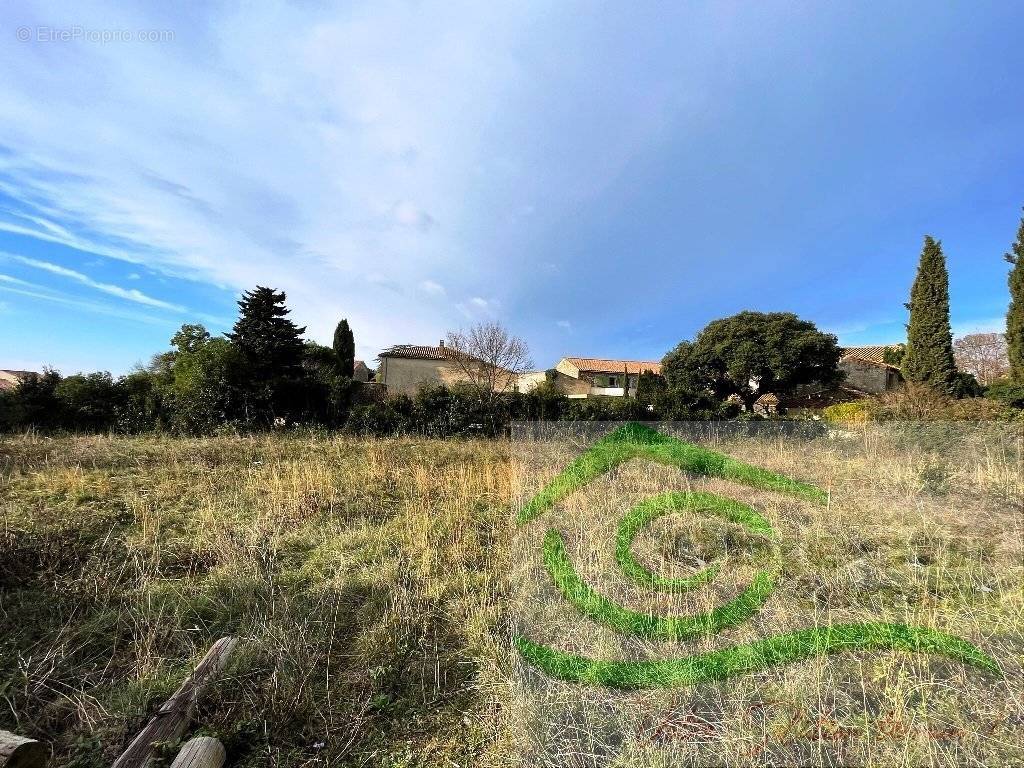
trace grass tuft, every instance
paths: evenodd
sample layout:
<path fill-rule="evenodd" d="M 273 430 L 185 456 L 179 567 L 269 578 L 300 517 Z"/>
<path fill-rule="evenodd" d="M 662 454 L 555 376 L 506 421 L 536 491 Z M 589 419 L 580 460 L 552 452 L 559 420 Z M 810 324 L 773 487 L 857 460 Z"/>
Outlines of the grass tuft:
<path fill-rule="evenodd" d="M 599 440 L 569 465 L 525 505 L 518 515 L 518 522 L 522 525 L 531 521 L 573 492 L 581 488 L 598 476 L 631 459 L 643 457 L 658 463 L 679 468 L 698 475 L 716 477 L 741 483 L 759 489 L 781 492 L 820 503 L 827 502 L 827 494 L 819 488 L 737 460 L 720 453 L 664 435 L 645 425 L 633 422 L 619 428 Z"/>
<path fill-rule="evenodd" d="M 797 630 L 715 651 L 668 660 L 648 661 L 600 661 L 560 651 L 518 636 L 515 642 L 526 660 L 555 677 L 578 682 L 598 683 L 621 688 L 641 688 L 684 685 L 720 680 L 773 666 L 846 650 L 890 649 L 941 654 L 994 673 L 999 671 L 995 661 L 967 641 L 934 630 L 897 623 L 863 622 Z M 701 474 L 716 476 L 821 502 L 825 496 L 819 489 L 656 432 L 641 424 L 627 424 L 594 445 L 534 497 L 518 518 L 525 523 L 575 489 L 630 457 L 644 456 Z M 556 588 L 581 614 L 620 633 L 647 639 L 680 640 L 711 634 L 739 625 L 757 613 L 774 591 L 773 575 L 780 568 L 758 571 L 741 594 L 710 611 L 683 616 L 634 611 L 616 603 L 583 581 L 569 557 L 563 535 L 554 527 L 547 532 L 543 544 L 543 563 Z M 646 499 L 632 508 L 619 522 L 616 543 L 616 560 L 628 578 L 664 591 L 679 592 L 707 582 L 719 571 L 714 565 L 686 579 L 663 579 L 633 558 L 631 546 L 640 528 L 662 515 L 686 509 L 719 515 L 758 534 L 773 538 L 773 529 L 765 518 L 745 504 L 706 492 L 670 492 Z"/>

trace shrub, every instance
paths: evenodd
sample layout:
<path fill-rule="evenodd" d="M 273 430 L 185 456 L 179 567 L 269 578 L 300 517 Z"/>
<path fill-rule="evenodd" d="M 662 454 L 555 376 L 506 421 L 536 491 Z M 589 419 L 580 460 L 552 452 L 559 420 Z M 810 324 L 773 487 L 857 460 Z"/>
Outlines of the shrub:
<path fill-rule="evenodd" d="M 1008 406 L 1016 408 L 1024 408 L 1024 382 L 1020 382 L 1014 381 L 1008 378 L 1002 378 L 992 383 L 985 391 L 985 397 L 996 401 Z"/>
<path fill-rule="evenodd" d="M 61 427 L 61 409 L 56 390 L 62 379 L 58 372 L 46 369 L 42 374 L 29 374 L 13 391 L 6 393 L 0 404 L 0 427 L 7 430 L 34 428 L 44 430 L 57 429 Z"/>
<path fill-rule="evenodd" d="M 97 432 L 111 429 L 115 425 L 117 392 L 111 375 L 107 371 L 88 374 L 78 374 L 66 377 L 55 386 L 54 394 L 59 404 L 61 427 L 73 431 Z"/>
<path fill-rule="evenodd" d="M 367 436 L 393 436 L 405 432 L 408 426 L 407 420 L 389 403 L 371 403 L 357 405 L 350 411 L 346 425 L 346 430 L 355 434 Z"/>
<path fill-rule="evenodd" d="M 869 416 L 869 409 L 867 404 L 863 401 L 858 400 L 842 403 L 838 403 L 827 407 L 822 410 L 822 414 L 826 420 L 833 422 L 846 422 L 859 423 L 867 421 Z"/>
<path fill-rule="evenodd" d="M 884 421 L 979 421 L 1012 419 L 1015 415 L 1012 410 L 1001 403 L 983 398 L 964 398 L 958 400 L 925 384 L 908 382 L 900 388 L 866 401 L 871 420 Z"/>

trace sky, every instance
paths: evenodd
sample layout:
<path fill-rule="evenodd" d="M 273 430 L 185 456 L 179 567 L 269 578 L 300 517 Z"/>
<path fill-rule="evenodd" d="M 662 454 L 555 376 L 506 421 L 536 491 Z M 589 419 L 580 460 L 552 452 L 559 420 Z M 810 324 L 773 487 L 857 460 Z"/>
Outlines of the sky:
<path fill-rule="evenodd" d="M 0 368 L 126 372 L 164 350 L 181 323 L 202 323 L 215 334 L 231 329 L 240 292 L 260 284 L 286 291 L 292 318 L 315 340 L 328 344 L 341 316 L 354 328 L 358 357 L 371 361 L 393 343 L 435 344 L 448 331 L 496 320 L 528 342 L 536 368 L 549 367 L 564 355 L 654 360 L 713 320 L 745 309 L 794 312 L 851 345 L 902 341 L 907 299 L 925 233 L 941 239 L 949 264 L 953 332 L 1002 331 L 1008 298 L 1004 254 L 1015 236 L 1024 199 L 1024 4 L 1017 2 L 786 3 L 354 2 L 167 3 L 81 0 L 75 3 L 17 2 L 0 5 Z"/>

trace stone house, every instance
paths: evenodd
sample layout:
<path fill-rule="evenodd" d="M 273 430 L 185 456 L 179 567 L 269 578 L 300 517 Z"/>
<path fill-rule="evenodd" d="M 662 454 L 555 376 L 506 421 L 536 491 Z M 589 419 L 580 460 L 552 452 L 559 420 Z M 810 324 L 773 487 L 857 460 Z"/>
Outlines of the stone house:
<path fill-rule="evenodd" d="M 570 398 L 583 398 L 595 396 L 635 396 L 639 375 L 646 371 L 661 374 L 661 366 L 659 362 L 575 357 L 564 357 L 550 371 L 535 371 L 523 374 L 519 378 L 519 391 L 528 392 L 547 379 L 560 391 Z"/>
<path fill-rule="evenodd" d="M 0 370 L 0 391 L 7 391 L 15 389 L 24 379 L 33 374 L 34 372 L 17 370 Z"/>
<path fill-rule="evenodd" d="M 353 380 L 365 383 L 370 381 L 371 377 L 371 371 L 363 360 L 355 360 L 354 363 Z"/>
<path fill-rule="evenodd" d="M 450 347 L 441 340 L 437 346 L 409 345 L 397 345 L 381 352 L 378 358 L 377 381 L 386 386 L 388 396 L 402 394 L 413 395 L 424 386 L 437 385 L 449 386 L 472 381 L 466 371 L 467 367 L 487 365 L 483 361 L 468 357 L 468 364 L 459 359 L 463 354 Z M 510 391 L 515 388 L 514 373 L 498 368 L 494 390 L 499 391 Z"/>
<path fill-rule="evenodd" d="M 868 394 L 879 394 L 896 388 L 903 380 L 898 366 L 884 362 L 885 351 L 892 346 L 884 346 L 845 347 L 839 362 L 839 369 L 847 375 L 843 384 L 845 388 Z"/>

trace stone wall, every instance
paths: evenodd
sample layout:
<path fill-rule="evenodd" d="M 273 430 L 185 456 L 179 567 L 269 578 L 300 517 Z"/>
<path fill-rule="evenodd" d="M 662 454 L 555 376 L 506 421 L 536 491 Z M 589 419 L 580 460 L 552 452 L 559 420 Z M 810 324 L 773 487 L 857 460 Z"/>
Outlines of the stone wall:
<path fill-rule="evenodd" d="M 447 386 L 466 381 L 466 376 L 456 362 L 448 360 L 430 360 L 411 358 L 386 357 L 382 359 L 378 371 L 381 382 L 386 385 L 389 396 L 404 394 L 412 396 L 425 384 L 443 384 Z"/>
<path fill-rule="evenodd" d="M 875 394 L 884 392 L 891 387 L 892 373 L 888 367 L 859 360 L 855 358 L 849 358 L 841 361 L 838 368 L 846 374 L 845 386 L 864 392 Z"/>
<path fill-rule="evenodd" d="M 450 386 L 460 383 L 466 383 L 470 380 L 457 362 L 449 360 L 432 360 L 412 358 L 386 357 L 382 359 L 377 373 L 381 383 L 386 385 L 389 396 L 404 394 L 412 396 L 424 385 L 440 385 Z M 496 391 L 513 391 L 515 382 L 499 377 L 496 383 Z"/>

